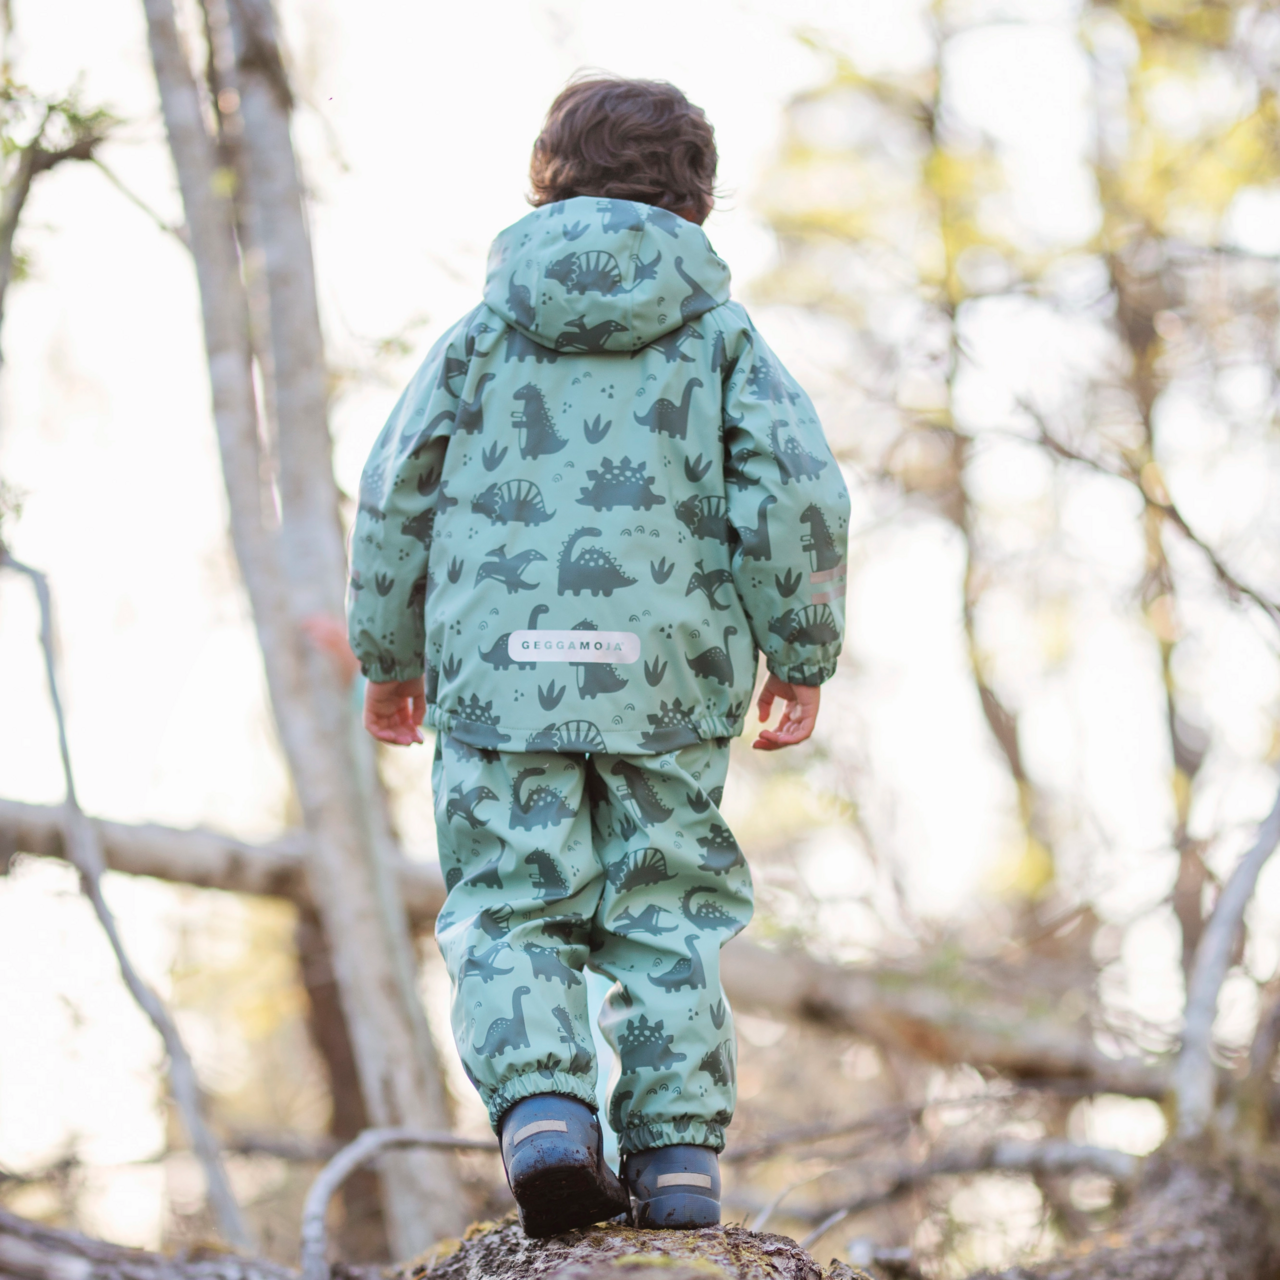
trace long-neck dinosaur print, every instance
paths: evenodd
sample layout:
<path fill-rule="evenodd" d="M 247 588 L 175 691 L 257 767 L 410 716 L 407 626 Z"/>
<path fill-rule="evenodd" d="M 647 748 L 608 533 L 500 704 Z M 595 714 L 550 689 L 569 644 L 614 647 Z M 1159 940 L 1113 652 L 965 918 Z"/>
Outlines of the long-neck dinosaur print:
<path fill-rule="evenodd" d="M 699 679 L 713 680 L 725 686 L 733 685 L 734 673 L 729 648 L 729 638 L 739 633 L 738 629 L 730 625 L 723 629 L 723 645 L 714 645 L 698 654 L 686 657 L 687 665 Z"/>
<path fill-rule="evenodd" d="M 811 556 L 811 567 L 814 572 L 824 572 L 838 567 L 844 558 L 836 545 L 821 509 L 815 504 L 809 504 L 801 514 L 800 521 L 809 526 L 809 531 L 801 540 L 802 549 Z"/>
<path fill-rule="evenodd" d="M 742 928 L 742 922 L 728 913 L 713 900 L 706 900 L 693 904 L 694 896 L 701 894 L 715 895 L 717 891 L 710 886 L 694 886 L 685 891 L 681 903 L 681 910 L 687 920 L 696 927 L 702 930 L 723 930 L 736 931 Z"/>
<path fill-rule="evenodd" d="M 619 788 L 635 807 L 637 816 L 643 825 L 661 824 L 671 817 L 674 810 L 664 804 L 650 783 L 644 770 L 625 759 L 618 759 L 610 771 L 613 776 L 620 778 Z"/>
<path fill-rule="evenodd" d="M 509 821 L 512 828 L 531 830 L 536 826 L 544 829 L 574 817 L 574 810 L 566 804 L 562 795 L 553 788 L 545 785 L 536 786 L 526 794 L 522 794 L 522 787 L 529 778 L 543 776 L 548 771 L 541 767 L 521 769 L 513 782 L 513 796 Z"/>
<path fill-rule="evenodd" d="M 797 482 L 818 477 L 827 465 L 826 461 L 808 453 L 794 436 L 788 436 L 784 442 L 780 435 L 781 429 L 788 426 L 785 420 L 775 419 L 770 426 L 770 440 L 778 467 L 780 480 L 784 486 L 793 480 Z"/>
<path fill-rule="evenodd" d="M 510 1017 L 499 1017 L 492 1021 L 481 1044 L 473 1046 L 473 1052 L 486 1057 L 502 1056 L 507 1050 L 528 1049 L 530 1045 L 522 1004 L 523 998 L 532 994 L 530 987 L 521 985 L 512 992 L 512 1013 Z"/>
<path fill-rule="evenodd" d="M 525 330 L 534 327 L 536 316 L 530 289 L 525 285 L 516 283 L 514 271 L 509 281 L 507 304 L 515 321 Z"/>
<path fill-rule="evenodd" d="M 699 378 L 691 378 L 684 387 L 679 405 L 664 397 L 654 402 L 645 414 L 633 413 L 635 420 L 640 424 L 648 427 L 652 432 L 665 434 L 673 438 L 686 439 L 690 408 L 694 389 L 704 385 Z"/>
<path fill-rule="evenodd" d="M 687 323 L 713 309 L 716 305 L 716 299 L 696 280 L 689 275 L 684 269 L 682 257 L 675 257 L 674 264 L 677 272 L 691 290 L 690 294 L 680 302 L 680 311 L 682 320 Z"/>
<path fill-rule="evenodd" d="M 478 380 L 475 393 L 471 401 L 464 401 L 459 404 L 455 422 L 455 433 L 483 434 L 484 426 L 482 403 L 484 388 L 487 383 L 494 380 L 496 375 L 486 371 Z"/>
<path fill-rule="evenodd" d="M 670 969 L 656 977 L 648 974 L 648 981 L 653 985 L 671 993 L 687 988 L 694 990 L 706 987 L 707 983 L 704 965 L 695 945 L 698 940 L 698 934 L 689 934 L 684 940 L 688 956 L 675 961 Z"/>
<path fill-rule="evenodd" d="M 733 526 L 739 552 L 744 559 L 749 558 L 768 561 L 772 558 L 771 544 L 768 523 L 768 509 L 779 501 L 775 495 L 769 494 L 762 498 L 758 508 L 757 523 L 755 527 L 743 526 Z"/>
<path fill-rule="evenodd" d="M 548 410 L 542 391 L 532 383 L 528 383 L 513 392 L 513 398 L 522 402 L 522 408 L 512 411 L 512 424 L 522 434 L 520 449 L 521 457 L 528 460 L 555 453 L 566 447 L 568 440 L 559 435 Z"/>
<path fill-rule="evenodd" d="M 499 869 L 507 847 L 505 841 L 499 838 L 500 849 L 487 863 L 467 874 L 464 878 L 468 885 L 502 890 L 504 886 L 499 873 Z"/>
<path fill-rule="evenodd" d="M 508 558 L 504 544 L 486 554 L 486 558 L 477 571 L 475 582 L 477 586 L 484 580 L 491 579 L 499 581 L 506 587 L 508 594 L 515 594 L 522 590 L 535 590 L 540 584 L 524 580 L 523 573 L 527 566 L 538 561 L 544 561 L 548 558 L 535 549 L 528 549 Z"/>
<path fill-rule="evenodd" d="M 512 660 L 509 651 L 509 643 L 512 632 L 501 634 L 488 651 L 480 650 L 481 659 L 496 670 L 507 670 L 513 665 L 519 670 L 529 670 L 536 669 L 536 663 L 525 663 Z M 534 606 L 530 613 L 527 624 L 527 630 L 537 630 L 539 618 L 550 611 L 548 606 L 543 603 Z"/>
<path fill-rule="evenodd" d="M 565 543 L 559 559 L 558 594 L 563 595 L 569 592 L 576 596 L 586 589 L 593 596 L 611 596 L 613 591 L 633 585 L 638 580 L 624 573 L 612 555 L 602 547 L 586 547 L 575 557 L 573 553 L 578 541 L 585 537 L 602 537 L 601 530 L 593 527 L 584 527 L 576 530 Z"/>

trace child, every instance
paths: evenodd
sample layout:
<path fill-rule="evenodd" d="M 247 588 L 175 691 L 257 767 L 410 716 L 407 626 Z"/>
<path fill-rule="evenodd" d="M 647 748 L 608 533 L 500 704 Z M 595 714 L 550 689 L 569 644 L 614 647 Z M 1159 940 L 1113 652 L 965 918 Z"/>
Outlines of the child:
<path fill-rule="evenodd" d="M 672 85 L 595 78 L 571 84 L 554 102 L 532 156 L 533 212 L 497 236 L 482 303 L 438 342 L 404 393 L 372 450 L 361 484 L 348 607 L 351 642 L 369 678 L 365 726 L 386 743 L 420 743 L 423 718 L 438 731 L 433 773 L 440 857 L 449 894 L 435 930 L 453 982 L 453 1029 L 465 1070 L 487 1105 L 526 1233 L 543 1237 L 633 1210 L 639 1226 L 694 1227 L 719 1222 L 718 1154 L 735 1104 L 735 1037 L 719 976 L 719 947 L 746 926 L 753 910 L 749 869 L 719 811 L 732 737 L 742 732 L 761 650 L 770 670 L 758 703 L 762 720 L 781 699 L 785 716 L 754 745 L 770 751 L 808 738 L 842 642 L 848 495 L 811 404 L 729 296 L 729 272 L 699 227 L 711 210 L 716 157 L 711 125 Z M 619 1061 L 608 1113 L 623 1158 L 621 1183 L 604 1162 L 582 967 L 588 964 L 614 981 L 599 1022 Z"/>

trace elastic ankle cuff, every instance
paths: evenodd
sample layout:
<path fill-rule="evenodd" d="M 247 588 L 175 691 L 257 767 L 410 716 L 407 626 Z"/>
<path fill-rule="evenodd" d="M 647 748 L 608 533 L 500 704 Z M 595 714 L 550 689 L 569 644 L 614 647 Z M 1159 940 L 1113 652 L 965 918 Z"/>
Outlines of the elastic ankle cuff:
<path fill-rule="evenodd" d="M 504 1082 L 486 1101 L 491 1127 L 498 1133 L 502 1116 L 513 1106 L 526 1098 L 541 1094 L 558 1094 L 575 1099 L 587 1105 L 595 1113 L 597 1109 L 597 1100 L 593 1089 L 579 1076 L 558 1072 L 547 1075 L 536 1071 Z"/>
<path fill-rule="evenodd" d="M 690 1119 L 677 1120 L 653 1123 L 643 1122 L 631 1125 L 618 1137 L 619 1155 L 627 1155 L 662 1147 L 686 1144 L 707 1147 L 718 1153 L 725 1148 L 724 1126 L 712 1122 Z"/>

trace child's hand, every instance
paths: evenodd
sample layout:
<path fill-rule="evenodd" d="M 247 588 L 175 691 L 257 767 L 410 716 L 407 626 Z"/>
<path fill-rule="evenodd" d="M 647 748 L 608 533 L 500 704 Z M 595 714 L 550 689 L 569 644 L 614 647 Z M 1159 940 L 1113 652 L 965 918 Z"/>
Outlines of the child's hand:
<path fill-rule="evenodd" d="M 777 729 L 764 729 L 752 744 L 754 749 L 772 751 L 798 744 L 810 737 L 816 724 L 820 701 L 820 688 L 787 683 L 770 673 L 761 691 L 758 701 L 758 714 L 761 721 L 765 721 L 770 717 L 775 699 L 783 700 L 787 704 Z"/>
<path fill-rule="evenodd" d="M 377 740 L 391 744 L 407 746 L 424 741 L 420 727 L 426 711 L 424 678 L 420 676 L 406 681 L 379 683 L 370 680 L 365 689 L 364 727 Z"/>

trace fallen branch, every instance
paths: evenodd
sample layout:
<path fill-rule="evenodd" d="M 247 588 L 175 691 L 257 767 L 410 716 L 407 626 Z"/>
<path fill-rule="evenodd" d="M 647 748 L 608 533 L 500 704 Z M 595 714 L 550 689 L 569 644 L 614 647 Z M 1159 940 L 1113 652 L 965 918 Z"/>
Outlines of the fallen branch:
<path fill-rule="evenodd" d="M 81 888 L 90 901 L 115 956 L 125 985 L 162 1038 L 168 1058 L 170 1090 L 205 1176 L 208 1197 L 224 1238 L 236 1248 L 251 1250 L 252 1239 L 231 1189 L 218 1145 L 204 1117 L 201 1093 L 194 1066 L 174 1021 L 158 995 L 142 979 L 129 957 L 112 913 L 102 893 L 101 880 L 105 864 L 95 828 L 80 808 L 75 788 L 64 714 L 58 685 L 53 638 L 52 607 L 48 584 L 42 573 L 12 558 L 0 543 L 0 567 L 8 567 L 30 578 L 37 596 L 41 621 L 40 638 L 49 692 L 56 723 L 66 797 L 62 812 L 63 840 L 67 855 L 80 873 Z"/>
<path fill-rule="evenodd" d="M 881 1044 L 938 1063 L 968 1062 L 1024 1080 L 1080 1081 L 1086 1089 L 1159 1099 L 1168 1091 L 1168 1071 L 1157 1061 L 1109 1058 L 1096 1047 L 1089 1028 L 1031 1016 L 1020 1003 L 976 996 L 970 989 L 952 994 L 935 980 L 902 971 L 829 965 L 796 951 L 773 951 L 737 938 L 722 953 L 722 979 L 735 1006 L 858 1033 Z M 280 896 L 302 903 L 312 902 L 305 872 L 308 838 L 298 831 L 267 845 L 254 845 L 212 832 L 96 820 L 109 868 L 226 891 Z M 57 808 L 0 799 L 0 847 L 47 856 L 65 857 Z M 395 868 L 412 928 L 421 931 L 430 928 L 446 894 L 437 866 L 400 859 Z"/>
<path fill-rule="evenodd" d="M 1163 1065 L 1136 1058 L 1112 1059 L 1097 1049 L 1090 1028 L 1031 1014 L 1023 1004 L 968 988 L 952 993 L 934 979 L 903 970 L 856 968 L 825 964 L 797 951 L 776 952 L 738 939 L 728 945 L 722 955 L 722 982 L 735 1007 L 760 1009 L 782 1017 L 806 1019 L 862 1035 L 882 1045 L 931 1062 L 968 1064 L 1005 1073 L 1017 1079 L 1080 1079 L 1108 1092 L 1159 1100 L 1167 1089 L 1168 1075 Z"/>
<path fill-rule="evenodd" d="M 948 1152 L 918 1164 L 903 1164 L 888 1171 L 886 1183 L 878 1190 L 867 1193 L 827 1214 L 812 1231 L 799 1241 L 800 1247 L 808 1249 L 830 1230 L 844 1220 L 890 1202 L 923 1183 L 939 1177 L 995 1171 L 1043 1174 L 1060 1174 L 1089 1170 L 1100 1173 L 1120 1183 L 1133 1183 L 1143 1164 L 1137 1157 L 1115 1150 L 1054 1140 L 1039 1141 L 1001 1140 L 970 1150 Z"/>
<path fill-rule="evenodd" d="M 297 1280 L 296 1273 L 288 1268 L 260 1258 L 209 1250 L 194 1258 L 171 1257 L 91 1238 L 76 1232 L 42 1226 L 0 1209 L 0 1276 L 22 1280 Z"/>
<path fill-rule="evenodd" d="M 280 897 L 313 906 L 306 870 L 309 840 L 305 832 L 294 830 L 267 844 L 253 844 L 203 828 L 178 828 L 155 824 L 130 824 L 92 818 L 109 869 L 192 886 L 255 895 Z M 58 807 L 0 799 L 0 849 L 66 860 Z M 415 928 L 429 928 L 444 901 L 445 889 L 437 866 L 401 859 L 396 868 L 409 917 Z"/>
<path fill-rule="evenodd" d="M 1184 1140 L 1194 1139 L 1206 1132 L 1215 1100 L 1216 1072 L 1211 1056 L 1212 1030 L 1217 1011 L 1219 993 L 1227 974 L 1246 908 L 1253 894 L 1260 872 L 1280 841 L 1280 791 L 1270 811 L 1260 825 L 1254 845 L 1242 856 L 1224 886 L 1198 945 L 1188 987 L 1184 1021 L 1183 1046 L 1173 1074 L 1173 1092 L 1178 1114 L 1177 1135 Z"/>
<path fill-rule="evenodd" d="M 420 1131 L 407 1128 L 368 1129 L 330 1160 L 311 1185 L 304 1203 L 301 1227 L 301 1255 L 303 1280 L 328 1280 L 330 1271 L 327 1255 L 326 1215 L 329 1203 L 348 1177 L 362 1166 L 386 1151 L 421 1148 L 476 1150 L 496 1153 L 499 1149 L 496 1141 Z"/>

